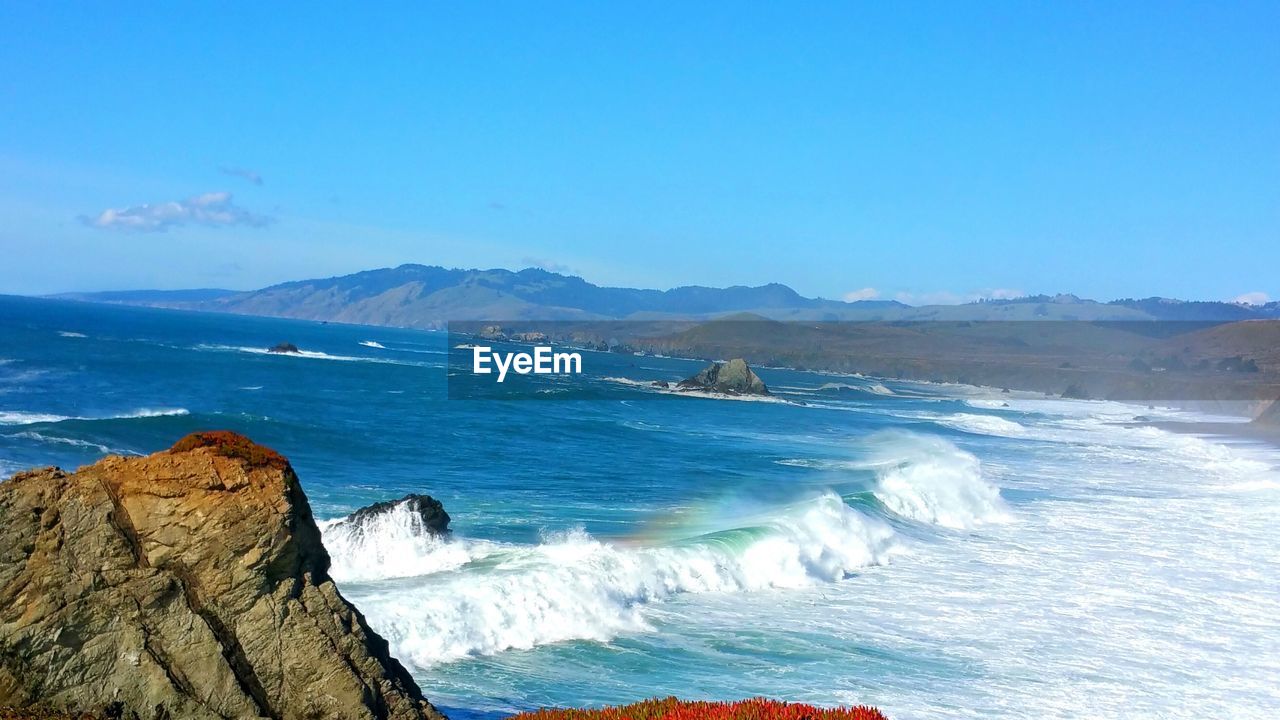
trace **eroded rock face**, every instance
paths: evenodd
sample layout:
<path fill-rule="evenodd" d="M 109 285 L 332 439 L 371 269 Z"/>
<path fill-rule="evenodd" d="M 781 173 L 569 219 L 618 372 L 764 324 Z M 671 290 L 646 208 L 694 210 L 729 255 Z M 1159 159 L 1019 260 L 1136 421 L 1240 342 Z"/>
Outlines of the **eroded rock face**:
<path fill-rule="evenodd" d="M 743 359 L 737 358 L 724 363 L 713 363 L 694 376 L 682 381 L 677 385 L 677 389 L 745 395 L 770 395 L 768 388 L 762 380 L 754 373 Z"/>
<path fill-rule="evenodd" d="M 54 467 L 21 473 L 0 484 L 0 705 L 35 706 L 97 712 L 115 703 L 130 718 L 441 718 L 358 611 L 343 599 L 328 576 L 329 559 L 298 479 L 283 456 L 232 433 L 204 433 L 184 438 L 172 450 L 141 458 L 109 457 L 69 475 Z"/>

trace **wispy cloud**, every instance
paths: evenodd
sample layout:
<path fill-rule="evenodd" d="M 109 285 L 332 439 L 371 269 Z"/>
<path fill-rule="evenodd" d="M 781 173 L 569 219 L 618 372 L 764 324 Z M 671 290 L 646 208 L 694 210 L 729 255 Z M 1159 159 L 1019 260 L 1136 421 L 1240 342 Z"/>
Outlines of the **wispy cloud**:
<path fill-rule="evenodd" d="M 230 192 L 210 192 L 184 200 L 141 205 L 120 209 L 109 208 L 94 216 L 81 216 L 82 222 L 92 227 L 138 232 L 163 232 L 172 227 L 194 224 L 216 227 L 237 226 L 262 227 L 274 221 L 272 217 L 254 213 L 234 204 Z"/>
<path fill-rule="evenodd" d="M 577 271 L 566 265 L 549 259 L 526 256 L 521 259 L 521 264 L 530 267 L 539 268 L 551 272 L 570 275 L 578 275 Z"/>
<path fill-rule="evenodd" d="M 855 302 L 865 300 L 872 300 L 880 297 L 880 291 L 871 287 L 866 287 L 846 293 L 842 296 L 845 302 Z"/>
<path fill-rule="evenodd" d="M 263 178 L 260 173 L 246 168 L 231 166 L 220 166 L 219 171 L 226 175 L 242 178 L 254 184 L 259 186 L 263 185 Z"/>
<path fill-rule="evenodd" d="M 1242 294 L 1236 297 L 1233 302 L 1240 304 L 1257 306 L 1264 305 L 1270 302 L 1270 297 L 1267 293 L 1259 291 L 1255 291 Z"/>

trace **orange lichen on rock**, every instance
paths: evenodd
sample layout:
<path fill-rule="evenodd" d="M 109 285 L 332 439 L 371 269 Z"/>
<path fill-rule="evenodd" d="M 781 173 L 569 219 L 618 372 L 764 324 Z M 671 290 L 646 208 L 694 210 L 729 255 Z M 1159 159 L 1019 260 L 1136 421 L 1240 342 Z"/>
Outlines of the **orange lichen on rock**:
<path fill-rule="evenodd" d="M 232 431 L 217 430 L 195 432 L 183 437 L 170 448 L 169 453 L 180 453 L 206 447 L 214 448 L 218 454 L 243 460 L 255 467 L 266 466 L 282 469 L 288 467 L 288 461 L 284 456 L 272 449 L 258 444 L 246 437 Z"/>
<path fill-rule="evenodd" d="M 800 703 L 790 703 L 761 698 L 730 702 L 684 701 L 670 697 L 663 699 L 651 699 L 629 705 L 594 709 L 544 709 L 515 715 L 509 720 L 888 720 L 879 710 L 866 706 L 822 708 Z"/>

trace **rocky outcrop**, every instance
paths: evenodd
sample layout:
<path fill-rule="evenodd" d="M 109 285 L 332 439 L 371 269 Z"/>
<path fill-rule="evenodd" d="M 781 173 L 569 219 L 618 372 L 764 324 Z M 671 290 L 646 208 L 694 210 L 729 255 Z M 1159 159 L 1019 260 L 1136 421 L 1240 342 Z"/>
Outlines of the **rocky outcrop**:
<path fill-rule="evenodd" d="M 70 474 L 54 467 L 20 473 L 0 484 L 0 705 L 95 712 L 142 720 L 166 718 L 441 718 L 358 610 L 345 601 L 328 575 L 329 560 L 299 481 L 285 458 L 232 432 L 189 435 L 169 450 L 146 457 L 110 457 Z"/>
<path fill-rule="evenodd" d="M 739 358 L 723 363 L 713 363 L 694 376 L 678 383 L 677 389 L 691 391 L 714 392 L 735 395 L 759 395 L 766 396 L 771 394 L 763 381 L 754 373 L 743 359 Z"/>
<path fill-rule="evenodd" d="M 281 342 L 267 349 L 267 353 L 284 354 L 300 354 L 300 349 L 294 344 L 286 342 Z"/>
<path fill-rule="evenodd" d="M 1080 383 L 1071 383 L 1061 394 L 1061 398 L 1065 399 L 1086 400 L 1092 399 L 1087 390 Z"/>
<path fill-rule="evenodd" d="M 439 535 L 448 533 L 451 519 L 441 502 L 428 495 L 411 494 L 397 500 L 376 503 L 360 508 L 339 522 L 358 527 L 364 527 L 382 517 L 391 513 L 401 506 L 415 517 L 415 521 L 426 533 Z"/>

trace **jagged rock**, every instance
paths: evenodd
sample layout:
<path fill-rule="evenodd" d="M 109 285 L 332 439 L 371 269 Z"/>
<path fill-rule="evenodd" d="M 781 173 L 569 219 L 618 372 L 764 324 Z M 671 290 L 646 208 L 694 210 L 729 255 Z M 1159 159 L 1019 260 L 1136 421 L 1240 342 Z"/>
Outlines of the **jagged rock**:
<path fill-rule="evenodd" d="M 401 499 L 375 503 L 359 509 L 339 522 L 360 526 L 365 525 L 376 518 L 391 512 L 398 506 L 405 505 L 409 511 L 417 515 L 420 520 L 423 529 L 432 534 L 448 534 L 451 519 L 441 502 L 428 495 L 409 494 Z"/>
<path fill-rule="evenodd" d="M 665 380 L 656 380 L 651 382 L 651 386 L 657 388 L 666 389 L 670 388 L 670 383 Z"/>
<path fill-rule="evenodd" d="M 112 456 L 70 474 L 54 467 L 24 472 L 0 483 L 0 705 L 99 713 L 142 720 L 166 718 L 441 718 L 358 610 L 345 601 L 327 574 L 330 562 L 301 485 L 285 457 L 232 432 L 189 435 L 168 451 L 134 459 Z"/>
<path fill-rule="evenodd" d="M 724 363 L 713 363 L 694 376 L 678 383 L 677 389 L 745 395 L 771 395 L 765 383 L 749 368 L 744 359 L 738 358 Z"/>
<path fill-rule="evenodd" d="M 1087 391 L 1078 383 L 1072 383 L 1065 389 L 1061 395 L 1062 399 L 1068 399 L 1087 400 L 1091 399 Z"/>
<path fill-rule="evenodd" d="M 294 344 L 286 342 L 281 342 L 268 349 L 267 352 L 281 354 L 300 354 L 299 348 Z"/>

